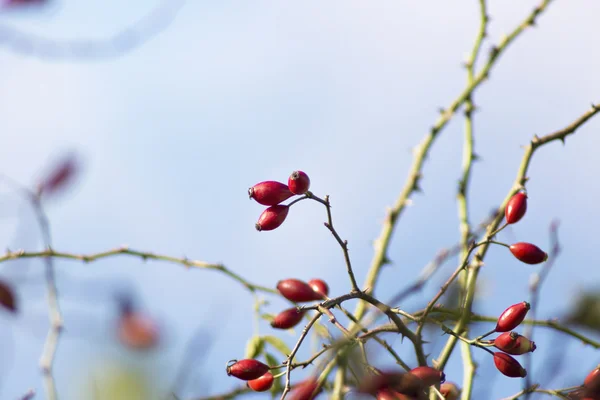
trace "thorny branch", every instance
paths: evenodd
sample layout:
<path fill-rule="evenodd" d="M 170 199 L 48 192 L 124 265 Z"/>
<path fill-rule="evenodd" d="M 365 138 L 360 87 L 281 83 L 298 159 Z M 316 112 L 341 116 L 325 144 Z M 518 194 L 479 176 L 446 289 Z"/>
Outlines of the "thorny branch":
<path fill-rule="evenodd" d="M 544 136 L 540 138 L 536 136 L 526 148 L 525 152 L 514 183 L 501 205 L 501 210 L 503 210 L 510 199 L 519 189 L 523 187 L 527 179 L 527 171 L 534 153 L 540 147 L 553 141 L 559 140 L 563 141 L 567 136 L 572 134 L 588 120 L 595 115 L 600 112 L 600 106 L 593 104 L 590 110 L 587 111 L 581 116 L 564 128 Z M 476 283 L 479 272 L 478 264 L 468 269 L 467 282 L 468 283 L 463 314 L 453 329 L 455 332 L 462 333 L 468 324 L 475 293 Z M 457 339 L 454 337 L 450 337 L 436 362 L 439 369 L 443 369 L 447 362 L 456 344 Z M 489 241 L 479 247 L 474 257 L 477 263 L 483 262 L 490 244 Z M 488 226 L 487 233 L 488 236 L 498 228 L 503 218 L 503 213 L 500 213 L 492 223 Z"/>
<path fill-rule="evenodd" d="M 414 159 L 406 182 L 399 196 L 394 204 L 388 211 L 387 216 L 379 236 L 375 241 L 375 252 L 369 268 L 364 286 L 370 291 L 375 287 L 381 270 L 382 266 L 389 262 L 388 251 L 394 229 L 410 197 L 414 192 L 419 190 L 419 182 L 422 177 L 422 171 L 424 163 L 434 142 L 438 135 L 447 125 L 456 112 L 467 100 L 480 84 L 487 80 L 493 67 L 505 51 L 526 28 L 535 24 L 535 20 L 546 8 L 552 0 L 545 0 L 530 13 L 521 24 L 501 40 L 499 44 L 493 47 L 488 56 L 487 62 L 475 76 L 471 84 L 467 85 L 446 110 L 444 110 L 429 132 L 415 149 Z M 366 310 L 364 303 L 359 303 L 355 311 L 356 317 L 361 321 Z"/>

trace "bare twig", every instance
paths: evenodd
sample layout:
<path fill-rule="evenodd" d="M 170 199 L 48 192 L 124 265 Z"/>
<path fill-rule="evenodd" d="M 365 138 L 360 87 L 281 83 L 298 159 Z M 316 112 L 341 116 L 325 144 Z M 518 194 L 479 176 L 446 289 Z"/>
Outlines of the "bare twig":
<path fill-rule="evenodd" d="M 252 292 L 257 291 L 278 294 L 277 290 L 267 287 L 251 283 L 236 273 L 221 264 L 216 264 L 198 260 L 192 260 L 185 257 L 176 257 L 131 249 L 125 245 L 124 246 L 98 253 L 86 254 L 81 254 L 57 251 L 51 248 L 41 251 L 28 252 L 23 250 L 13 251 L 9 251 L 0 257 L 0 263 L 12 260 L 24 258 L 57 258 L 75 260 L 87 263 L 119 255 L 127 255 L 137 257 L 144 261 L 149 260 L 154 260 L 168 262 L 182 265 L 188 268 L 192 267 L 202 269 L 216 270 L 221 272 L 240 283 L 247 289 Z"/>
<path fill-rule="evenodd" d="M 291 380 L 292 362 L 304 339 L 310 330 L 313 324 L 323 315 L 319 312 L 317 312 L 310 321 L 304 328 L 294 347 L 291 352 L 286 361 L 286 381 L 285 386 L 283 392 L 281 396 L 281 400 L 284 400 L 287 394 L 291 388 Z"/>
<path fill-rule="evenodd" d="M 307 192 L 306 196 L 319 202 L 325 205 L 327 212 L 327 217 L 328 221 L 324 224 L 327 229 L 329 229 L 340 246 L 342 248 L 345 261 L 347 268 L 347 272 L 351 281 L 352 291 L 359 291 L 359 290 L 352 267 L 348 249 L 348 244 L 347 240 L 343 240 L 339 235 L 335 229 L 333 225 L 331 210 L 331 205 L 327 194 L 324 199 L 320 199 L 311 192 Z"/>

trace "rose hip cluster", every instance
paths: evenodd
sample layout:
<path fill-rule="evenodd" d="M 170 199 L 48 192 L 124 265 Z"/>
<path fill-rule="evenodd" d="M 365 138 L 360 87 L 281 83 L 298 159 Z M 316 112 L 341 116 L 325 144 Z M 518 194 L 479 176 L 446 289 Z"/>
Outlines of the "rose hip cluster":
<path fill-rule="evenodd" d="M 297 303 L 315 301 L 320 301 L 326 298 L 329 292 L 328 285 L 323 280 L 317 279 L 313 279 L 306 283 L 297 279 L 290 278 L 278 282 L 277 287 L 282 296 L 289 300 Z M 272 327 L 278 329 L 289 329 L 297 325 L 302 319 L 305 312 L 296 308 L 291 308 L 283 311 L 276 316 L 271 323 Z"/>
<path fill-rule="evenodd" d="M 493 352 L 495 367 L 504 375 L 510 377 L 521 378 L 526 377 L 527 372 L 516 359 L 510 355 L 521 355 L 526 353 L 535 351 L 536 347 L 534 342 L 512 330 L 521 324 L 525 318 L 530 308 L 530 304 L 526 302 L 521 302 L 508 307 L 498 318 L 496 326 L 493 330 L 482 336 L 482 338 L 494 333 L 501 333 L 499 336 L 492 340 L 485 343 L 495 347 L 501 352 Z"/>
<path fill-rule="evenodd" d="M 242 360 L 232 360 L 228 362 L 226 369 L 227 374 L 236 378 L 247 381 L 247 387 L 256 392 L 264 392 L 269 390 L 273 385 L 275 377 L 270 371 L 270 367 L 263 363 L 255 359 L 244 359 Z M 318 393 L 318 384 L 317 380 L 313 378 L 309 378 L 293 387 L 290 398 L 292 400 L 312 400 Z"/>
<path fill-rule="evenodd" d="M 310 180 L 307 174 L 302 171 L 294 171 L 289 177 L 287 186 L 283 183 L 275 181 L 263 181 L 251 187 L 248 191 L 249 197 L 263 205 L 269 206 L 260 216 L 255 226 L 258 231 L 267 231 L 277 229 L 285 220 L 289 210 L 289 205 L 279 204 L 295 195 L 302 195 L 308 192 L 310 185 Z"/>
<path fill-rule="evenodd" d="M 520 242 L 508 246 L 512 254 L 520 261 L 529 264 L 538 264 L 546 261 L 548 257 L 548 254 L 535 245 L 527 242 Z M 505 213 L 506 223 L 504 227 L 510 224 L 514 224 L 521 220 L 525 214 L 527 209 L 527 197 L 526 193 L 521 191 L 515 194 L 509 201 L 505 209 Z"/>
<path fill-rule="evenodd" d="M 268 391 L 272 387 L 275 378 L 266 364 L 254 359 L 246 359 L 241 361 L 233 360 L 228 363 L 227 370 L 228 375 L 247 381 L 247 386 L 252 390 L 258 392 Z M 315 301 L 321 301 L 327 298 L 329 291 L 327 283 L 320 279 L 312 279 L 307 282 L 300 280 L 291 278 L 279 281 L 277 285 L 277 289 L 284 298 L 297 303 Z M 270 325 L 276 329 L 289 329 L 294 327 L 301 321 L 306 311 L 294 307 L 285 310 L 276 315 Z M 290 398 L 298 400 L 310 399 L 316 386 L 316 382 L 307 381 L 296 387 L 292 393 Z"/>

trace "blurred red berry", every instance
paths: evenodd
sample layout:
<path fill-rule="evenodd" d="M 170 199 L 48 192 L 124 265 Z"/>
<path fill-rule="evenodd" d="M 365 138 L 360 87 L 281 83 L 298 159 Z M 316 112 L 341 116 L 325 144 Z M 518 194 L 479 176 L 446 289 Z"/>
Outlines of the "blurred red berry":
<path fill-rule="evenodd" d="M 360 393 L 375 395 L 380 391 L 385 390 L 401 393 L 406 395 L 415 396 L 422 394 L 427 385 L 425 383 L 422 379 L 414 374 L 410 373 L 387 371 L 383 371 L 377 375 L 372 375 L 365 377 L 356 390 Z"/>
<path fill-rule="evenodd" d="M 51 169 L 49 173 L 38 185 L 38 193 L 41 195 L 47 195 L 52 194 L 66 187 L 73 179 L 79 168 L 79 163 L 73 152 L 65 156 Z"/>
<path fill-rule="evenodd" d="M 156 346 L 159 340 L 159 330 L 154 320 L 148 316 L 136 311 L 124 313 L 121 315 L 118 328 L 118 335 L 121 342 L 126 346 L 135 350 L 146 350 Z"/>
<path fill-rule="evenodd" d="M 379 400 L 417 400 L 417 398 L 415 397 L 411 397 L 394 391 L 392 390 L 384 389 L 377 392 L 376 399 Z"/>
<path fill-rule="evenodd" d="M 293 194 L 300 195 L 305 194 L 309 190 L 310 184 L 310 180 L 307 174 L 302 171 L 294 171 L 290 176 L 288 180 L 288 185 L 289 189 Z"/>
<path fill-rule="evenodd" d="M 17 310 L 15 298 L 13 290 L 6 282 L 0 281 L 0 305 L 6 309 L 11 312 L 16 313 Z"/>
<path fill-rule="evenodd" d="M 324 297 L 328 296 L 329 292 L 329 288 L 327 284 L 327 283 L 320 279 L 312 279 L 307 282 L 310 287 L 317 293 L 318 293 Z"/>
<path fill-rule="evenodd" d="M 285 220 L 289 211 L 289 207 L 285 205 L 276 205 L 268 208 L 261 214 L 258 221 L 255 225 L 256 230 L 261 231 L 268 231 L 273 230 L 279 227 Z"/>
<path fill-rule="evenodd" d="M 413 369 L 409 372 L 422 380 L 425 386 L 429 386 L 439 384 L 445 382 L 445 376 L 444 372 L 428 366 L 420 366 Z"/>
<path fill-rule="evenodd" d="M 316 398 L 320 391 L 316 392 L 318 385 L 318 381 L 314 378 L 310 378 L 295 386 L 295 387 L 290 394 L 289 399 L 292 400 L 312 400 Z"/>
<path fill-rule="evenodd" d="M 277 315 L 275 317 L 271 324 L 272 327 L 278 329 L 289 329 L 295 326 L 302 320 L 305 311 L 300 311 L 296 308 L 291 308 L 281 312 Z"/>
<path fill-rule="evenodd" d="M 520 242 L 514 244 L 509 247 L 512 254 L 519 260 L 525 263 L 530 264 L 538 264 L 546 261 L 549 255 L 538 247 L 530 243 Z"/>
<path fill-rule="evenodd" d="M 248 381 L 257 379 L 265 374 L 269 371 L 269 367 L 263 363 L 257 360 L 253 359 L 245 359 L 240 361 L 234 360 L 233 364 L 227 366 L 226 371 L 228 376 L 233 376 L 239 379 Z"/>
<path fill-rule="evenodd" d="M 5 7 L 5 8 L 22 6 L 37 5 L 41 5 L 47 2 L 47 0 L 0 0 L 0 8 Z"/>
<path fill-rule="evenodd" d="M 526 212 L 527 208 L 527 196 L 525 192 L 517 192 L 509 201 L 505 209 L 505 214 L 506 220 L 508 224 L 513 224 L 517 222 L 522 219 Z"/>
<path fill-rule="evenodd" d="M 269 390 L 273 386 L 274 378 L 271 372 L 266 372 L 265 374 L 258 378 L 247 382 L 247 386 L 251 389 L 256 392 L 264 392 Z"/>
<path fill-rule="evenodd" d="M 445 400 L 456 400 L 458 399 L 460 395 L 460 391 L 457 385 L 453 383 L 449 382 L 447 383 L 443 383 L 440 387 L 440 393 L 444 396 Z"/>
<path fill-rule="evenodd" d="M 520 303 L 515 304 L 509 307 L 502 313 L 498 319 L 497 324 L 495 330 L 497 332 L 508 332 L 512 330 L 518 326 L 524 320 L 526 315 L 530 308 L 530 304 L 524 301 Z"/>
<path fill-rule="evenodd" d="M 248 189 L 249 198 L 252 198 L 260 204 L 268 206 L 274 206 L 284 201 L 293 196 L 293 193 L 289 190 L 288 186 L 280 182 L 274 181 L 265 181 L 259 183 Z"/>
<path fill-rule="evenodd" d="M 499 352 L 494 352 L 494 362 L 496 367 L 500 372 L 506 376 L 511 377 L 518 378 L 516 377 L 524 378 L 527 374 L 526 370 L 522 367 L 520 363 L 508 354 Z"/>
<path fill-rule="evenodd" d="M 287 299 L 294 302 L 304 302 L 317 301 L 322 299 L 320 294 L 316 292 L 306 283 L 300 280 L 291 278 L 289 279 L 282 280 L 277 283 L 277 288 L 280 293 Z"/>

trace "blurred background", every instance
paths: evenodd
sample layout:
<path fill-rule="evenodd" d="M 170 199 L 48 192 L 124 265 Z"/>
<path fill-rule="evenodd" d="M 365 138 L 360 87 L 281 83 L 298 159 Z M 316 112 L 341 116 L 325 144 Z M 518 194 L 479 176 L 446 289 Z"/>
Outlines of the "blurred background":
<path fill-rule="evenodd" d="M 385 212 L 399 194 L 412 161 L 412 150 L 447 105 L 463 90 L 467 76 L 462 64 L 471 48 L 479 23 L 478 2 L 339 1 L 291 3 L 279 2 L 190 1 L 181 6 L 140 0 L 60 1 L 37 7 L 4 7 L 0 15 L 0 172 L 32 188 L 63 155 L 73 151 L 81 162 L 73 185 L 46 203 L 55 250 L 91 254 L 127 245 L 137 250 L 224 264 L 251 282 L 273 287 L 283 278 L 321 278 L 329 282 L 331 297 L 350 291 L 341 250 L 322 224 L 326 217 L 323 207 L 310 201 L 297 204 L 279 230 L 258 233 L 253 227 L 263 207 L 248 199 L 247 188 L 262 180 L 285 181 L 296 168 L 308 172 L 315 195 L 330 195 L 337 229 L 348 241 L 357 279 L 364 280 Z M 65 323 L 54 365 L 60 399 L 164 399 L 173 387 L 182 400 L 223 393 L 241 385 L 224 373 L 226 361 L 244 356 L 247 340 L 255 333 L 277 335 L 292 347 L 299 332 L 273 332 L 266 320 L 256 324 L 252 294 L 224 274 L 120 255 L 91 263 L 55 259 L 58 287 Z M 600 99 L 600 54 L 596 50 L 600 2 L 558 0 L 509 48 L 475 96 L 475 150 L 482 160 L 475 164 L 469 198 L 472 223 L 481 221 L 500 203 L 512 185 L 525 146 L 534 134 L 543 135 L 566 126 Z M 503 242 L 527 241 L 549 248 L 549 223 L 558 218 L 562 251 L 540 293 L 538 319 L 566 318 L 576 310 L 582 294 L 600 291 L 600 255 L 597 250 L 600 119 L 591 120 L 563 145 L 554 142 L 535 154 L 528 177 L 529 210 L 523 221 L 498 236 Z M 458 114 L 438 138 L 424 169 L 423 188 L 401 218 L 389 252 L 393 263 L 384 269 L 375 294 L 384 301 L 411 283 L 438 251 L 459 241 L 456 192 L 461 165 L 464 117 Z M 14 286 L 19 304 L 18 314 L 0 312 L 0 399 L 19 399 L 32 389 L 45 399 L 38 363 L 48 327 L 43 259 L 20 259 L 0 264 L 0 278 Z M 532 380 L 554 389 L 577 384 L 600 362 L 600 351 L 545 328 L 535 328 Z M 541 267 L 519 263 L 504 248 L 491 247 L 482 272 L 476 312 L 494 317 L 512 304 L 528 299 L 529 278 Z M 0 185 L 0 247 L 31 251 L 44 249 L 33 207 L 4 181 Z M 160 325 L 160 346 L 148 352 L 126 350 L 117 340 L 118 292 L 134 296 L 137 306 Z M 474 348 L 479 367 L 474 399 L 501 398 L 520 391 L 523 381 L 499 376 L 488 354 Z M 483 52 L 524 19 L 537 1 L 488 1 L 491 24 Z M 427 303 L 457 265 L 454 258 L 431 279 L 423 291 L 397 306 L 412 312 Z M 457 348 L 446 370 L 448 380 L 462 383 L 461 358 Z M 577 329 L 598 341 L 600 322 L 587 317 Z M 413 365 L 411 346 L 392 334 L 386 338 Z M 263 311 L 277 314 L 287 303 L 272 295 Z M 436 356 L 447 338 L 432 330 L 432 357 Z M 381 352 L 372 362 L 378 367 L 393 366 L 393 359 Z M 299 351 L 299 361 L 311 356 L 310 342 Z M 600 300 L 590 301 L 584 310 L 599 310 Z M 146 42 L 130 41 L 139 27 Z M 312 371 L 293 371 L 294 382 Z M 476 332 L 492 329 L 481 323 Z"/>

